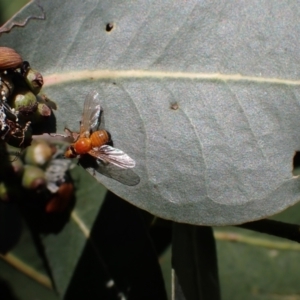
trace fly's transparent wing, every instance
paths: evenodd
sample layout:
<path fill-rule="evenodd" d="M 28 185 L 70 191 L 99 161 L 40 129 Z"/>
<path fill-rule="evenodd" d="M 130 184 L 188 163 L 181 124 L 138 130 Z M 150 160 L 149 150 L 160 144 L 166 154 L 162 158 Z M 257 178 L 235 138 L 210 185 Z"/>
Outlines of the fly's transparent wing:
<path fill-rule="evenodd" d="M 137 185 L 140 181 L 139 177 L 132 169 L 128 169 L 120 168 L 118 166 L 111 164 L 102 163 L 102 161 L 101 160 L 97 160 L 97 165 L 92 171 L 91 175 L 92 174 L 97 178 L 97 174 L 93 174 L 94 173 L 93 171 L 95 171 L 109 178 L 111 178 L 125 185 L 129 186 L 133 186 Z"/>
<path fill-rule="evenodd" d="M 89 133 L 91 129 L 92 131 L 98 126 L 101 108 L 100 104 L 99 93 L 95 91 L 91 91 L 86 97 L 84 102 L 84 106 L 81 121 L 80 130 L 80 134 Z"/>
<path fill-rule="evenodd" d="M 125 169 L 113 164 L 105 162 L 99 159 L 95 159 L 93 156 L 87 155 L 82 155 L 79 160 L 79 164 L 98 180 L 101 182 L 100 174 L 117 181 L 125 185 L 129 186 L 133 186 L 137 185 L 140 181 L 140 177 L 131 169 Z"/>
<path fill-rule="evenodd" d="M 113 164 L 121 168 L 126 169 L 135 167 L 135 161 L 131 158 L 125 153 L 121 150 L 115 148 L 108 145 L 104 145 L 98 148 L 94 148 L 87 153 L 90 154 L 90 155 L 105 162 Z"/>

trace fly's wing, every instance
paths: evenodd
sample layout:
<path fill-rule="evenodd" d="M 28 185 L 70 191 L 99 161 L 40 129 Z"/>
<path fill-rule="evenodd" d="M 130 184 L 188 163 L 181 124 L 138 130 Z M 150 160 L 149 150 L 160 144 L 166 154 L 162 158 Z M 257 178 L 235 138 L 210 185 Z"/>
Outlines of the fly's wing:
<path fill-rule="evenodd" d="M 86 97 L 84 102 L 84 106 L 81 120 L 80 131 L 80 135 L 84 134 L 88 135 L 91 129 L 93 132 L 93 130 L 98 127 L 101 108 L 100 104 L 99 93 L 95 91 L 89 93 Z"/>
<path fill-rule="evenodd" d="M 125 185 L 129 186 L 133 186 L 137 185 L 140 181 L 140 177 L 131 169 L 127 169 L 121 168 L 116 165 L 109 163 L 104 162 L 89 155 L 82 155 L 79 159 L 79 164 L 89 172 L 94 177 L 101 182 L 101 178 L 100 175 L 103 175 L 107 177 L 115 180 Z"/>
<path fill-rule="evenodd" d="M 129 186 L 133 186 L 137 185 L 140 181 L 140 179 L 138 175 L 131 169 L 126 169 L 117 167 L 116 165 L 103 163 L 99 160 L 97 162 L 97 166 L 93 169 L 91 174 L 93 175 L 97 178 L 95 171 L 109 178 L 111 178 L 125 185 Z"/>
<path fill-rule="evenodd" d="M 135 167 L 135 161 L 131 158 L 125 153 L 121 150 L 115 148 L 108 145 L 104 145 L 98 148 L 94 148 L 87 153 L 90 154 L 90 155 L 105 162 L 113 164 L 119 167 L 124 169 L 133 168 Z"/>

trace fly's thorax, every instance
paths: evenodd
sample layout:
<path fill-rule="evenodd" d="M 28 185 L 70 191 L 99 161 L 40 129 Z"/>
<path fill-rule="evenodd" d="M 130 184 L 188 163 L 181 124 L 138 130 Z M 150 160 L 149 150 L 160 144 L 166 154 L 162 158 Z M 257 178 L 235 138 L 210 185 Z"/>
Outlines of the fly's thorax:
<path fill-rule="evenodd" d="M 92 144 L 90 138 L 80 137 L 74 144 L 74 146 L 73 146 L 76 153 L 79 155 L 88 153 L 92 148 Z"/>
<path fill-rule="evenodd" d="M 105 130 L 98 130 L 100 131 L 96 131 L 91 134 L 90 138 L 92 146 L 92 148 L 96 147 L 100 147 L 105 144 L 109 142 L 110 139 L 109 136 L 108 132 Z"/>

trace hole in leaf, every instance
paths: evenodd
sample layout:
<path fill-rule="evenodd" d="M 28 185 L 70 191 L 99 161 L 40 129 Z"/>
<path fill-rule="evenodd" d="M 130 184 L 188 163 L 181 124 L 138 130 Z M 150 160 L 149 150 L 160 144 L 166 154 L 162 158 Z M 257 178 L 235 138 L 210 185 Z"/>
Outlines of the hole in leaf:
<path fill-rule="evenodd" d="M 293 158 L 293 175 L 296 176 L 300 175 L 300 151 L 296 151 Z"/>
<path fill-rule="evenodd" d="M 171 103 L 170 108 L 173 110 L 178 110 L 179 106 L 177 102 L 173 102 L 175 103 Z"/>
<path fill-rule="evenodd" d="M 114 28 L 114 27 L 113 23 L 108 23 L 106 26 L 106 31 L 109 32 Z"/>

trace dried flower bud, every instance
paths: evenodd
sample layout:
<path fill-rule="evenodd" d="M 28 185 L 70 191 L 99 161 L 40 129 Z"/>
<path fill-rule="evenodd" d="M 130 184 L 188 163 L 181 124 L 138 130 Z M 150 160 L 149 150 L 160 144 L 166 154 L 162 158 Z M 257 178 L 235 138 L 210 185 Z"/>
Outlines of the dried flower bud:
<path fill-rule="evenodd" d="M 57 107 L 56 103 L 47 97 L 47 96 L 43 94 L 41 95 L 37 95 L 38 102 L 41 103 L 46 104 L 50 109 L 55 110 L 57 109 Z"/>
<path fill-rule="evenodd" d="M 38 166 L 43 166 L 47 164 L 50 160 L 52 156 L 53 152 L 52 147 L 46 142 L 42 140 L 34 140 L 30 146 L 26 149 L 24 160 L 26 164 L 28 164 Z"/>
<path fill-rule="evenodd" d="M 24 167 L 24 171 L 22 179 L 22 186 L 27 189 L 35 190 L 43 188 L 47 185 L 46 184 L 45 174 L 43 170 L 35 166 L 29 165 L 25 165 Z"/>
<path fill-rule="evenodd" d="M 30 115 L 30 120 L 32 124 L 36 124 L 37 123 L 45 120 L 45 116 L 46 118 L 49 117 L 51 114 L 51 110 L 47 105 L 42 103 L 38 103 L 37 108 L 37 109 L 31 117 Z"/>
<path fill-rule="evenodd" d="M 23 61 L 21 57 L 14 49 L 6 47 L 0 47 L 0 70 L 13 69 L 17 68 L 21 66 Z"/>
<path fill-rule="evenodd" d="M 46 104 L 40 103 L 38 105 L 37 111 L 39 114 L 40 115 L 44 117 L 47 117 L 51 115 L 51 110 Z"/>

